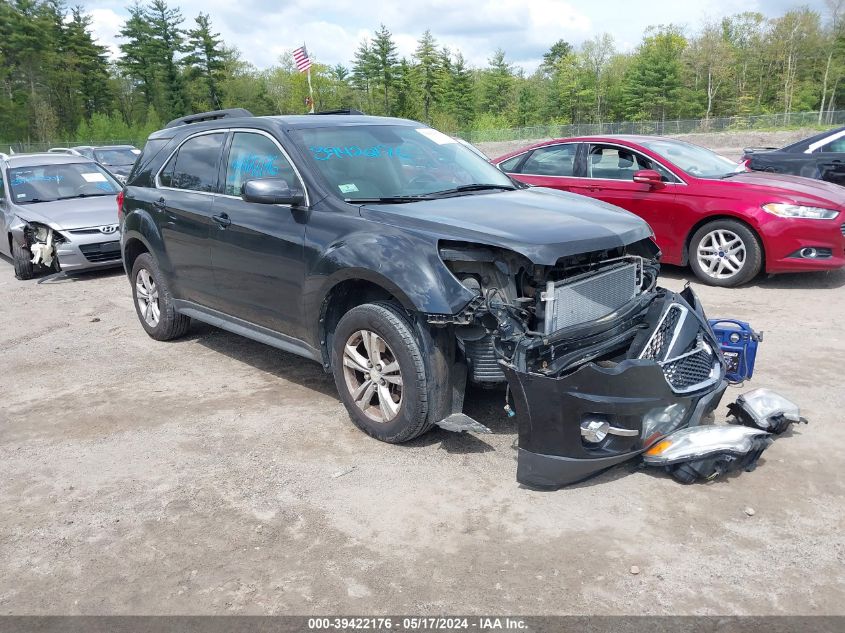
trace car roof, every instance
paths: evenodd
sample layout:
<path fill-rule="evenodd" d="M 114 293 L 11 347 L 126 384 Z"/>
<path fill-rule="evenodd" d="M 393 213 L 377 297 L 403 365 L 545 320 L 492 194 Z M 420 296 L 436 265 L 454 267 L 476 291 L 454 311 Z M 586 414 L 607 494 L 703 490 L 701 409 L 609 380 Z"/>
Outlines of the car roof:
<path fill-rule="evenodd" d="M 630 143 L 636 145 L 641 145 L 646 142 L 657 140 L 682 143 L 687 142 L 669 137 L 652 135 L 633 135 L 620 134 L 616 135 L 589 135 L 570 137 L 565 137 L 550 139 L 535 143 L 512 151 L 492 159 L 496 163 L 506 160 L 532 150 L 552 145 L 564 143 L 599 142 L 612 143 L 617 142 Z"/>
<path fill-rule="evenodd" d="M 91 149 L 97 150 L 106 149 L 104 150 L 125 149 L 137 149 L 134 145 L 124 144 L 122 145 L 111 145 L 95 146 L 91 146 Z"/>
<path fill-rule="evenodd" d="M 93 164 L 93 161 L 83 156 L 57 153 L 45 153 L 14 154 L 5 159 L 9 168 L 48 165 L 68 164 L 89 163 Z"/>
<path fill-rule="evenodd" d="M 810 145 L 819 141 L 822 141 L 831 136 L 840 132 L 845 131 L 845 127 L 839 127 L 826 130 L 825 131 L 798 141 L 789 145 L 783 147 L 781 151 L 801 153 L 808 149 Z"/>
<path fill-rule="evenodd" d="M 265 129 L 269 126 L 276 126 L 288 129 L 304 129 L 374 125 L 424 126 L 424 124 L 406 119 L 365 115 L 328 114 L 324 115 L 284 115 L 249 117 L 229 117 L 179 125 L 159 130 L 150 135 L 149 139 L 166 138 L 171 138 L 186 131 L 200 131 L 241 127 L 248 128 Z"/>

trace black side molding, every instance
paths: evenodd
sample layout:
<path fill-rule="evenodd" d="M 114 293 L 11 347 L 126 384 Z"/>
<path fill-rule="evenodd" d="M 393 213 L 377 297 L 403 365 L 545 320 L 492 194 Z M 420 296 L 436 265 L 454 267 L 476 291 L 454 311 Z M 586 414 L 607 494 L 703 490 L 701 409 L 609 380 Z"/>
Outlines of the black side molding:
<path fill-rule="evenodd" d="M 165 125 L 165 129 L 193 123 L 215 120 L 225 118 L 249 117 L 253 116 L 251 112 L 242 108 L 233 108 L 204 112 L 185 116 L 172 120 Z"/>

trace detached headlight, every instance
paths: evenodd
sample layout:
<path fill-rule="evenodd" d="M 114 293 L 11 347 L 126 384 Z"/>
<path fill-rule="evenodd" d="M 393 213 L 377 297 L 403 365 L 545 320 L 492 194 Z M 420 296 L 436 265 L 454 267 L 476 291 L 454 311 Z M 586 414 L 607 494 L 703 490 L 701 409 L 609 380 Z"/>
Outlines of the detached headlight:
<path fill-rule="evenodd" d="M 711 480 L 724 473 L 736 470 L 754 470 L 761 453 L 771 444 L 770 434 L 758 429 L 741 426 L 699 426 L 685 429 L 675 432 L 648 449 L 642 457 L 647 465 L 661 467 L 681 483 L 691 483 L 698 479 Z"/>
<path fill-rule="evenodd" d="M 781 203 L 770 203 L 762 206 L 763 210 L 769 213 L 780 217 L 809 219 L 828 220 L 834 219 L 840 214 L 838 210 L 796 205 Z"/>
<path fill-rule="evenodd" d="M 776 392 L 765 388 L 759 388 L 740 395 L 736 402 L 729 405 L 728 409 L 739 424 L 749 427 L 753 427 L 778 434 L 783 433 L 791 423 L 808 422 L 805 418 L 801 417 L 799 406 Z"/>

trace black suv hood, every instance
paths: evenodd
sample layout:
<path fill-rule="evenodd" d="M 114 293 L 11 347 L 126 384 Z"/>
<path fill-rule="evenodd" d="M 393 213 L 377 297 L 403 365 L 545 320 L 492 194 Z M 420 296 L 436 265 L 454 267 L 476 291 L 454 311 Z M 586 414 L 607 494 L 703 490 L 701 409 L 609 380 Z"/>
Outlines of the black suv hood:
<path fill-rule="evenodd" d="M 618 248 L 652 236 L 652 231 L 645 221 L 622 209 L 584 196 L 539 187 L 521 190 L 474 194 L 400 204 L 365 205 L 360 209 L 363 217 L 390 225 L 427 231 L 437 238 L 487 244 L 509 249 L 526 256 L 537 265 L 554 265 L 559 258 L 599 250 Z"/>

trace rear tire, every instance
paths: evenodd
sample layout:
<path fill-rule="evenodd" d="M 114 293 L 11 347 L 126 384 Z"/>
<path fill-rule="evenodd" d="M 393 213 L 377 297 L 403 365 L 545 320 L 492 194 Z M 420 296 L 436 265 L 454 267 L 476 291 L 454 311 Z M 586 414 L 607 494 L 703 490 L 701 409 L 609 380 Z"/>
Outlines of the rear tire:
<path fill-rule="evenodd" d="M 762 266 L 762 248 L 756 235 L 747 225 L 734 220 L 715 220 L 699 228 L 692 237 L 689 248 L 689 264 L 696 276 L 705 284 L 722 287 L 735 287 L 748 282 L 758 275 Z"/>
<path fill-rule="evenodd" d="M 339 395 L 354 423 L 368 435 L 387 443 L 400 443 L 408 441 L 428 431 L 433 425 L 427 420 L 431 404 L 428 397 L 429 385 L 446 377 L 428 375 L 418 339 L 408 316 L 396 304 L 380 302 L 361 305 L 352 309 L 341 318 L 333 335 L 332 370 Z"/>
<path fill-rule="evenodd" d="M 21 246 L 19 243 L 13 240 L 12 249 L 12 253 L 15 275 L 18 280 L 29 280 L 33 278 L 35 274 L 35 268 L 31 261 L 32 255 L 29 248 Z"/>
<path fill-rule="evenodd" d="M 161 342 L 181 337 L 189 330 L 190 318 L 177 312 L 166 280 L 154 258 L 148 253 L 143 253 L 137 257 L 132 268 L 131 279 L 134 302 L 137 314 L 142 326 L 149 336 Z"/>

